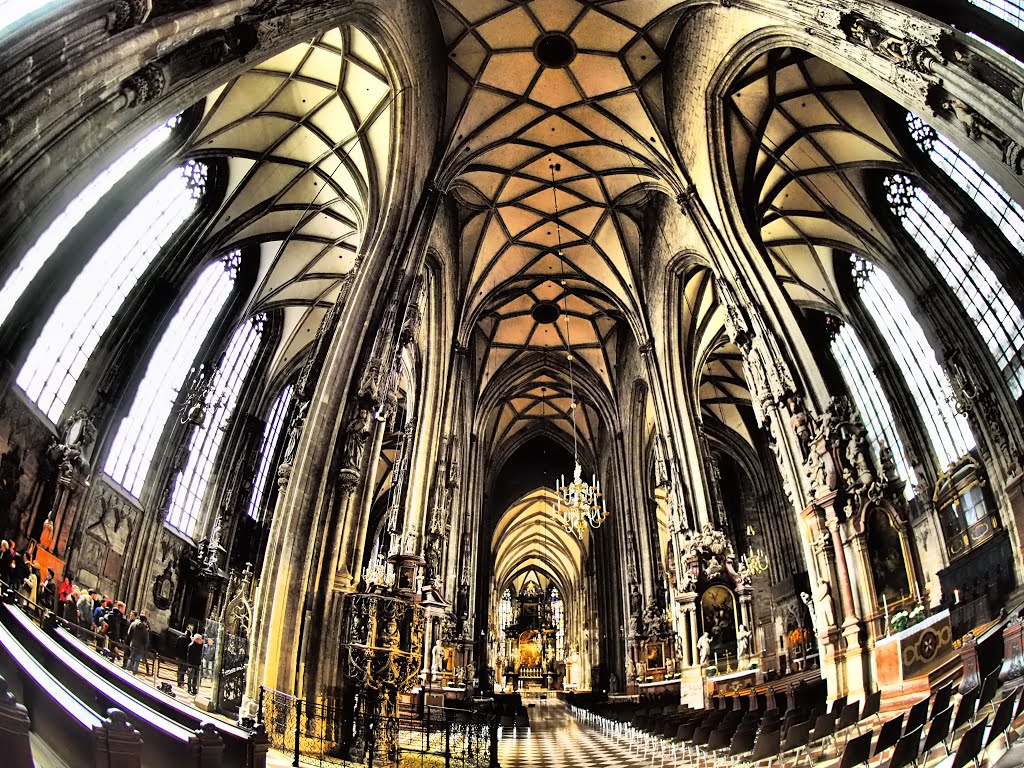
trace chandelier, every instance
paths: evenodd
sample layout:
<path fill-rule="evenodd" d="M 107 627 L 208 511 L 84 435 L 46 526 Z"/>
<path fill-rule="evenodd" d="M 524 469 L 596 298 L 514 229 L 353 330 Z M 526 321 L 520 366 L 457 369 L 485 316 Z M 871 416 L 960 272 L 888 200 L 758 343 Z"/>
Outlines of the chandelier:
<path fill-rule="evenodd" d="M 591 485 L 582 480 L 582 468 L 577 458 L 575 465 L 572 483 L 564 484 L 564 474 L 560 479 L 556 489 L 557 498 L 555 515 L 566 530 L 581 539 L 587 528 L 598 528 L 607 517 L 599 482 L 594 474 Z"/>
<path fill-rule="evenodd" d="M 184 400 L 179 407 L 180 424 L 189 424 L 201 428 L 205 425 L 205 421 L 209 411 L 215 412 L 226 404 L 227 396 L 219 384 L 219 364 L 204 363 L 191 369 L 188 377 L 189 387 Z"/>
<path fill-rule="evenodd" d="M 570 411 L 573 434 L 574 470 L 572 482 L 566 485 L 562 474 L 556 487 L 556 502 L 554 514 L 565 530 L 580 539 L 588 528 L 598 528 L 607 517 L 599 482 L 594 473 L 590 485 L 582 479 L 582 469 L 578 456 L 576 420 L 576 403 L 572 366 L 573 358 L 571 344 L 569 316 L 567 305 L 568 290 L 566 284 L 564 262 L 562 262 L 563 308 L 570 393 Z M 559 259 L 561 263 L 562 256 L 559 215 L 554 175 L 556 170 L 560 170 L 560 164 L 555 163 L 550 166 Z"/>

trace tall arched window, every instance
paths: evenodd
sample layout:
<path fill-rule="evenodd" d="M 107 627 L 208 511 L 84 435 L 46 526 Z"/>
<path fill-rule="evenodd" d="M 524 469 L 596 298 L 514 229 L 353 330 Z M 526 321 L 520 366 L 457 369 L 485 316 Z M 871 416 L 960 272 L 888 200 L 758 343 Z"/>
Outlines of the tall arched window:
<path fill-rule="evenodd" d="M 565 625 L 564 604 L 557 587 L 552 586 L 550 590 L 550 601 L 552 624 L 555 634 L 555 656 L 558 660 L 564 658 L 565 645 Z"/>
<path fill-rule="evenodd" d="M 220 448 L 228 423 L 257 352 L 265 318 L 260 315 L 241 324 L 232 335 L 211 383 L 211 391 L 216 399 L 206 416 L 203 425 L 193 429 L 188 442 L 188 458 L 185 466 L 176 477 L 165 521 L 188 537 L 194 533 Z"/>
<path fill-rule="evenodd" d="M 275 400 L 267 417 L 259 455 L 257 470 L 248 507 L 248 515 L 255 520 L 260 520 L 264 515 L 264 499 L 271 479 L 270 474 L 273 461 L 278 452 L 285 417 L 290 403 L 292 392 L 292 385 L 288 384 L 281 392 Z"/>
<path fill-rule="evenodd" d="M 93 256 L 59 303 L 40 334 L 17 378 L 17 383 L 54 423 L 58 422 L 81 373 L 119 308 L 169 239 L 194 212 L 206 190 L 207 168 L 202 162 L 191 161 L 171 171 L 132 211 L 117 227 Z"/>
<path fill-rule="evenodd" d="M 916 115 L 908 112 L 907 120 L 911 135 L 917 145 L 928 154 L 931 160 L 962 189 L 997 226 L 1015 248 L 1024 254 L 1024 210 L 1008 196 L 998 182 L 986 173 L 966 155 Z"/>
<path fill-rule="evenodd" d="M 145 136 L 83 189 L 49 225 L 23 257 L 0 289 L 0 326 L 4 322 L 20 297 L 41 269 L 68 235 L 109 191 L 135 167 L 168 139 L 182 119 L 178 114 L 166 123 Z M 24 6 L 23 0 L 8 0 L 7 6 Z"/>
<path fill-rule="evenodd" d="M 179 391 L 209 332 L 231 294 L 239 264 L 240 252 L 236 250 L 206 267 L 190 290 L 166 329 L 151 358 L 127 416 L 122 420 L 103 468 L 112 480 L 136 497 L 140 495 L 159 440 L 166 425 Z"/>
<path fill-rule="evenodd" d="M 845 323 L 834 337 L 831 346 L 833 355 L 839 367 L 847 387 L 862 418 L 877 458 L 883 446 L 891 453 L 897 473 L 905 480 L 910 480 L 911 487 L 917 486 L 917 478 L 906 457 L 888 401 L 877 377 L 871 367 L 865 349 L 852 326 Z"/>
<path fill-rule="evenodd" d="M 899 368 L 903 373 L 929 437 L 938 462 L 938 469 L 943 470 L 970 451 L 976 444 L 966 418 L 955 410 L 952 388 L 923 330 L 903 298 L 887 275 L 859 257 L 854 256 L 854 273 L 862 301 L 875 322 Z"/>
<path fill-rule="evenodd" d="M 884 182 L 890 207 L 927 257 L 931 260 L 971 317 L 994 358 L 1013 397 L 1017 398 L 1024 394 L 1024 317 L 986 262 L 975 250 L 971 243 L 934 201 L 906 176 L 896 174 L 886 178 Z"/>
<path fill-rule="evenodd" d="M 970 0 L 971 3 L 1024 30 L 1024 4 L 1018 0 Z"/>
<path fill-rule="evenodd" d="M 514 620 L 513 611 L 512 594 L 510 589 L 506 589 L 504 592 L 498 607 L 499 626 L 502 633 L 512 624 Z"/>
<path fill-rule="evenodd" d="M 58 0 L 0 0 L 0 34 L 21 19 L 49 4 L 56 6 Z"/>

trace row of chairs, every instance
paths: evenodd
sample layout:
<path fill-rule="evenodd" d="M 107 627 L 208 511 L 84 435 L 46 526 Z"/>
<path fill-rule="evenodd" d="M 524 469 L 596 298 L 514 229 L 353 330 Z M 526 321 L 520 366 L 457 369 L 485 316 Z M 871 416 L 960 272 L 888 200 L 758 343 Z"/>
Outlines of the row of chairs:
<path fill-rule="evenodd" d="M 869 695 L 864 702 L 849 702 L 841 696 L 828 712 L 774 709 L 746 712 L 718 709 L 693 709 L 683 706 L 639 710 L 627 724 L 623 712 L 598 712 L 589 708 L 573 707 L 575 715 L 646 756 L 659 755 L 662 766 L 667 759 L 705 766 L 781 764 L 792 757 L 796 766 L 801 760 L 826 757 L 830 751 L 840 759 L 837 768 L 853 768 L 876 761 L 879 768 L 901 768 L 923 764 L 940 746 L 951 755 L 957 734 L 966 729 L 956 748 L 951 768 L 961 768 L 975 761 L 1001 737 L 1006 738 L 1012 722 L 1024 713 L 1024 695 L 1013 694 L 996 703 L 998 680 L 995 672 L 981 686 L 961 696 L 954 713 L 952 686 L 940 687 L 908 710 L 881 724 L 876 736 L 874 727 L 862 733 L 862 726 L 869 720 L 880 721 L 880 691 Z"/>

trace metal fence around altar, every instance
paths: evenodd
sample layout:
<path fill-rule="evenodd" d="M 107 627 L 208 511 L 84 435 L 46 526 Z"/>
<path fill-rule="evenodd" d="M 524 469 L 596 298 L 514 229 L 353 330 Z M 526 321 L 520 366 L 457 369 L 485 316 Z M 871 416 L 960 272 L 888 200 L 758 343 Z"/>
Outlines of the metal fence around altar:
<path fill-rule="evenodd" d="M 273 748 L 292 755 L 292 765 L 337 766 L 399 766 L 403 768 L 497 768 L 498 721 L 494 716 L 467 711 L 428 708 L 423 718 L 394 718 L 386 722 L 375 714 L 355 711 L 347 722 L 339 702 L 332 698 L 310 702 L 270 689 L 262 689 L 262 714 L 264 727 Z M 375 735 L 389 728 L 397 730 L 397 760 L 389 758 L 377 749 Z"/>

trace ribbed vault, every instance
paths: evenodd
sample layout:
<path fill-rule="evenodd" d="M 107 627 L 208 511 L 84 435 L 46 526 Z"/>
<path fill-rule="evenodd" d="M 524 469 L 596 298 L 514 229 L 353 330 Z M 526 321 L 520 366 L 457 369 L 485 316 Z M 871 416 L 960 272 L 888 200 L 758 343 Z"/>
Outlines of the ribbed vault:
<path fill-rule="evenodd" d="M 866 97 L 864 87 L 845 72 L 805 52 L 785 48 L 772 51 L 756 59 L 735 82 L 727 99 L 727 135 L 739 201 L 752 235 L 764 245 L 780 283 L 795 302 L 829 310 L 840 304 L 832 266 L 833 247 L 863 252 L 869 245 L 889 242 L 869 214 L 863 174 L 871 168 L 896 167 L 902 162 L 898 149 Z"/>
<path fill-rule="evenodd" d="M 258 244 L 261 253 L 260 276 L 251 299 L 250 312 L 283 308 L 284 330 L 271 375 L 302 351 L 313 338 L 323 314 L 337 300 L 345 275 L 353 268 L 364 231 L 371 231 L 386 200 L 391 176 L 394 128 L 392 88 L 385 60 L 369 38 L 357 29 L 348 27 L 325 32 L 311 41 L 294 46 L 227 83 L 208 99 L 209 108 L 186 151 L 195 156 L 228 156 L 230 173 L 228 196 L 210 229 L 210 247 L 223 249 Z"/>

